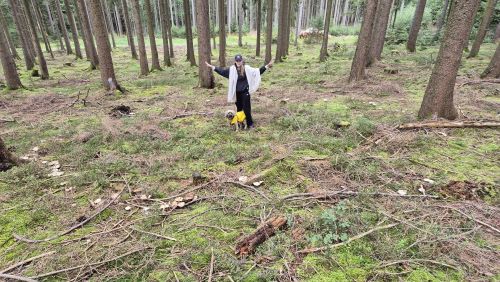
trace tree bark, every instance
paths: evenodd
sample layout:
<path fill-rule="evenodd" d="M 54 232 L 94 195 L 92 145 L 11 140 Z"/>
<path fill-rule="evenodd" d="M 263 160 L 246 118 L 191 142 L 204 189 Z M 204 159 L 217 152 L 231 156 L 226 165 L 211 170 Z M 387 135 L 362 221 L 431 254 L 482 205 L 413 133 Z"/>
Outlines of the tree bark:
<path fill-rule="evenodd" d="M 162 70 L 159 61 L 158 51 L 157 51 L 155 35 L 153 10 L 151 4 L 151 0 L 144 0 L 146 14 L 147 16 L 147 21 L 149 38 L 150 44 L 152 61 L 152 65 L 151 70 Z"/>
<path fill-rule="evenodd" d="M 74 20 L 69 0 L 64 0 L 65 5 L 66 9 L 66 14 L 71 28 L 75 49 L 75 54 L 77 58 L 82 59 L 82 55 L 79 41 L 78 32 L 78 31 L 75 20 Z"/>
<path fill-rule="evenodd" d="M 141 10 L 140 9 L 139 0 L 132 0 L 133 5 L 134 19 L 136 29 L 136 33 L 138 41 L 139 57 L 140 66 L 141 70 L 141 75 L 147 75 L 149 72 L 148 62 L 145 44 L 144 39 L 144 34 L 141 17 L 140 14 Z"/>
<path fill-rule="evenodd" d="M 468 58 L 476 57 L 480 49 L 480 47 L 486 35 L 487 30 L 490 24 L 497 0 L 488 0 L 487 6 L 484 12 L 476 37 L 474 41 L 470 52 Z"/>
<path fill-rule="evenodd" d="M 7 37 L 7 32 L 8 26 L 2 24 L 0 27 L 0 59 L 2 66 L 3 72 L 5 77 L 7 88 L 13 90 L 20 88 L 22 85 L 18 74 L 16 65 L 14 57 L 9 48 Z M 4 17 L 2 10 L 0 8 L 0 17 Z M 0 165 L 5 161 L 0 158 Z M 1 150 L 0 152 L 0 157 L 4 158 Z M 3 145 L 2 141 L 0 140 L 0 145 Z"/>
<path fill-rule="evenodd" d="M 21 19 L 20 11 L 18 10 L 19 6 L 17 6 L 17 1 L 13 0 L 9 0 L 13 16 L 13 18 L 22 46 L 24 59 L 27 70 L 32 70 L 34 67 L 34 58 L 30 52 L 28 44 L 31 44 L 31 34 L 28 33 L 26 28 L 24 28 L 23 23 Z"/>
<path fill-rule="evenodd" d="M 275 62 L 281 62 L 283 61 L 284 51 L 283 53 L 284 47 L 284 40 L 286 29 L 285 25 L 286 25 L 285 17 L 286 13 L 285 8 L 286 10 L 286 1 L 288 0 L 281 0 L 280 3 L 279 7 L 278 32 L 277 40 L 276 53 Z"/>
<path fill-rule="evenodd" d="M 418 115 L 422 119 L 433 117 L 440 117 L 452 120 L 458 117 L 457 111 L 454 106 L 453 100 L 454 88 L 459 67 L 463 51 L 467 43 L 472 26 L 474 18 L 478 8 L 480 0 L 465 1 L 457 0 L 452 0 L 451 9 L 443 39 L 437 56 L 435 65 L 428 84 L 425 93 Z"/>
<path fill-rule="evenodd" d="M 491 60 L 489 65 L 481 75 L 481 78 L 491 77 L 495 78 L 499 78 L 500 76 L 500 43 L 497 43 L 497 46 L 496 51 L 493 56 Z"/>
<path fill-rule="evenodd" d="M 5 28 L 4 33 L 5 31 L 5 37 L 8 47 L 9 48 L 11 53 L 14 58 L 20 58 L 17 52 L 16 47 L 13 41 L 8 28 L 8 25 L 2 10 L 0 8 L 0 25 L 4 26 Z"/>
<path fill-rule="evenodd" d="M 115 19 L 117 23 L 118 28 L 118 32 L 120 36 L 123 35 L 123 30 L 121 18 L 121 15 L 119 11 L 119 4 L 115 3 L 113 4 L 115 13 Z"/>
<path fill-rule="evenodd" d="M 238 0 L 241 1 L 240 3 L 236 2 L 241 5 L 237 5 L 238 25 L 238 46 L 241 47 L 243 46 L 242 41 L 243 32 L 242 30 L 244 13 L 243 15 L 243 4 L 244 4 L 242 0 Z"/>
<path fill-rule="evenodd" d="M 173 23 L 171 12 L 170 0 L 165 0 L 166 9 L 167 17 L 169 19 L 167 22 L 167 28 L 169 43 L 169 50 L 170 48 L 169 54 L 171 58 L 174 58 L 174 52 L 173 43 L 172 34 L 171 30 Z"/>
<path fill-rule="evenodd" d="M 256 52 L 256 56 L 259 57 L 260 57 L 261 50 L 260 52 L 261 46 L 261 34 L 262 8 L 262 0 L 257 0 L 257 16 L 256 29 L 257 35 Z"/>
<path fill-rule="evenodd" d="M 205 65 L 204 62 L 211 62 L 210 28 L 209 17 L 209 8 L 207 0 L 196 0 L 196 9 L 197 13 L 196 17 L 198 37 L 198 46 L 199 68 L 199 79 L 201 87 L 210 89 L 214 88 L 214 78 L 212 70 Z"/>
<path fill-rule="evenodd" d="M 494 42 L 498 43 L 498 42 L 500 38 L 500 21 L 497 25 L 494 37 Z"/>
<path fill-rule="evenodd" d="M 64 42 L 66 47 L 66 51 L 68 55 L 71 54 L 73 54 L 73 51 L 70 42 L 65 23 L 64 18 L 59 0 L 55 0 L 56 7 L 58 18 L 59 25 L 61 32 L 63 36 Z"/>
<path fill-rule="evenodd" d="M 300 0 L 298 9 L 297 14 L 296 26 L 295 35 L 295 40 L 294 45 L 297 46 L 298 46 L 298 40 L 302 26 L 302 22 L 304 6 L 304 0 Z"/>
<path fill-rule="evenodd" d="M 54 55 L 51 48 L 50 42 L 46 28 L 43 19 L 40 8 L 37 2 L 36 1 L 32 1 L 33 6 L 37 21 L 39 25 L 40 31 L 41 31 L 44 42 L 46 49 L 46 50 L 50 55 L 52 59 L 54 59 Z"/>
<path fill-rule="evenodd" d="M 437 40 L 439 37 L 443 26 L 445 21 L 448 9 L 449 4 L 449 0 L 444 0 L 444 1 L 440 16 L 439 17 L 436 26 L 436 32 L 433 40 Z"/>
<path fill-rule="evenodd" d="M 42 80 L 50 79 L 49 78 L 49 74 L 45 58 L 42 51 L 38 37 L 35 24 L 33 15 L 30 8 L 29 1 L 30 0 L 23 0 L 25 11 L 26 9 L 27 16 L 31 31 L 33 41 L 35 46 L 34 46 L 36 51 L 39 63 L 40 69 L 40 76 Z"/>
<path fill-rule="evenodd" d="M 164 65 L 169 66 L 171 66 L 171 63 L 169 51 L 169 44 L 168 27 L 168 23 L 170 20 L 167 16 L 167 12 L 168 0 L 160 0 L 159 5 L 161 6 L 159 7 L 160 13 L 160 18 L 162 30 L 163 47 L 164 57 L 163 62 L 164 60 Z"/>
<path fill-rule="evenodd" d="M 87 51 L 88 58 L 91 64 L 90 68 L 95 69 L 98 67 L 99 63 L 98 57 L 91 28 L 90 23 L 89 16 L 87 12 L 87 8 L 85 0 L 77 0 L 77 4 L 81 21 L 82 29 L 82 33 L 84 36 L 85 47 Z"/>
<path fill-rule="evenodd" d="M 116 48 L 116 44 L 114 34 L 115 33 L 114 30 L 113 24 L 111 18 L 111 13 L 110 11 L 106 0 L 103 1 L 104 5 L 102 6 L 101 6 L 103 13 L 104 17 L 105 15 L 105 20 L 104 22 L 106 26 L 108 32 L 111 36 L 111 41 L 113 45 L 113 48 Z"/>
<path fill-rule="evenodd" d="M 235 249 L 235 253 L 241 256 L 245 256 L 254 253 L 258 245 L 264 242 L 270 237 L 274 235 L 277 231 L 286 227 L 287 219 L 283 216 L 273 216 L 268 220 L 257 228 L 255 232 L 238 240 Z"/>
<path fill-rule="evenodd" d="M 102 6 L 100 0 L 90 0 L 90 6 L 93 16 L 93 22 L 92 22 L 95 34 L 96 42 L 98 50 L 99 66 L 101 76 L 101 80 L 103 85 L 106 90 L 115 91 L 113 90 L 117 89 L 123 93 L 123 90 L 116 80 L 112 57 L 111 54 L 111 47 L 109 44 L 108 36 L 106 28 L 106 21 Z"/>
<path fill-rule="evenodd" d="M 374 19 L 376 14 L 377 4 L 378 0 L 368 0 L 365 9 L 365 13 L 363 19 L 356 49 L 352 64 L 349 78 L 349 82 L 362 80 L 365 79 L 365 69 L 367 57 L 368 50 L 370 49 L 370 43 L 373 27 Z"/>
<path fill-rule="evenodd" d="M 122 4 L 123 13 L 125 18 L 125 24 L 128 42 L 131 50 L 131 55 L 133 59 L 138 59 L 132 29 L 131 19 L 130 18 L 128 9 L 127 0 L 121 0 Z"/>
<path fill-rule="evenodd" d="M 322 46 L 320 52 L 320 62 L 324 62 L 328 56 L 328 45 L 329 29 L 331 17 L 332 4 L 333 0 L 327 0 L 327 5 L 325 18 L 324 23 L 323 39 Z"/>
<path fill-rule="evenodd" d="M 183 0 L 184 16 L 184 21 L 186 33 L 187 49 L 187 60 L 191 62 L 191 66 L 196 66 L 196 62 L 194 52 L 193 42 L 192 27 L 190 13 L 191 15 L 191 10 L 189 2 L 191 2 L 188 0 Z"/>
<path fill-rule="evenodd" d="M 381 59 L 381 55 L 383 50 L 384 43 L 388 25 L 390 12 L 393 0 L 379 0 L 378 3 L 372 33 L 371 39 L 370 46 L 368 53 L 367 65 L 369 66 L 373 64 L 377 61 Z"/>
<path fill-rule="evenodd" d="M 272 37 L 273 25 L 273 13 L 274 5 L 273 0 L 267 0 L 267 13 L 266 18 L 267 16 L 266 33 L 266 50 L 265 59 L 266 63 L 271 61 L 272 59 L 272 43 L 273 35 Z"/>
<path fill-rule="evenodd" d="M 417 6 L 415 12 L 410 31 L 408 39 L 407 46 L 408 51 L 413 52 L 417 51 L 416 50 L 416 43 L 418 35 L 421 25 L 425 8 L 426 2 L 426 0 L 418 0 Z"/>
<path fill-rule="evenodd" d="M 219 64 L 222 68 L 226 66 L 226 25 L 225 21 L 226 17 L 224 0 L 218 0 L 218 4 L 219 32 Z"/>

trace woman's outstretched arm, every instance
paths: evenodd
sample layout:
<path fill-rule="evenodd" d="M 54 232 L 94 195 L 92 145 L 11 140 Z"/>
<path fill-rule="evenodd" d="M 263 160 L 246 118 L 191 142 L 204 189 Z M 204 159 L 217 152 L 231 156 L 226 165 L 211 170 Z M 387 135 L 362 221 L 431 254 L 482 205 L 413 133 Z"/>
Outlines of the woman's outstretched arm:
<path fill-rule="evenodd" d="M 207 62 L 205 62 L 206 66 L 210 68 L 214 71 L 220 75 L 224 77 L 229 78 L 229 70 L 228 68 L 224 68 L 216 67 L 212 65 Z"/>
<path fill-rule="evenodd" d="M 266 65 L 264 66 L 259 69 L 260 70 L 260 74 L 263 74 L 265 71 L 273 66 L 273 61 L 270 62 Z"/>

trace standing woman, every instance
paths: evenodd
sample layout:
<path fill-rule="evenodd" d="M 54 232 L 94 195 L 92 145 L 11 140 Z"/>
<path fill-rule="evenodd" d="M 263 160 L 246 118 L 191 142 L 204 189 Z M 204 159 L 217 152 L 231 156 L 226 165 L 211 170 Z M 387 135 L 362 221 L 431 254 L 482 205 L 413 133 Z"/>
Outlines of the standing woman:
<path fill-rule="evenodd" d="M 235 103 L 237 108 L 237 112 L 244 111 L 246 118 L 248 128 L 254 128 L 253 120 L 251 114 L 251 106 L 250 95 L 257 91 L 261 80 L 261 75 L 268 69 L 272 67 L 273 63 L 272 61 L 259 69 L 251 67 L 245 64 L 242 55 L 236 55 L 234 65 L 229 68 L 224 68 L 216 67 L 205 61 L 205 64 L 220 75 L 229 79 L 228 90 L 228 103 Z"/>

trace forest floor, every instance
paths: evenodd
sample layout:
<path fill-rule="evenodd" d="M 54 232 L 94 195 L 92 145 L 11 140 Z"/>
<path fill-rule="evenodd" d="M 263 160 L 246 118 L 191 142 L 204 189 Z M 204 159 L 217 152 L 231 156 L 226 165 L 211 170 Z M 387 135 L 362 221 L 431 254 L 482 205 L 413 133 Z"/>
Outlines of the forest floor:
<path fill-rule="evenodd" d="M 42 81 L 21 70 L 22 80 L 27 89 L 0 93 L 0 135 L 16 156 L 28 159 L 27 163 L 0 174 L 0 273 L 19 262 L 40 255 L 31 261 L 6 271 L 11 274 L 51 281 L 105 281 L 462 281 L 466 280 L 497 281 L 500 277 L 499 224 L 500 131 L 493 129 L 398 130 L 397 125 L 414 121 L 439 47 L 420 48 L 415 54 L 407 54 L 403 45 L 385 47 L 383 62 L 368 70 L 369 80 L 348 85 L 347 79 L 355 46 L 355 37 L 337 37 L 330 40 L 341 44 L 326 63 L 318 63 L 319 45 L 290 46 L 290 57 L 264 74 L 261 89 L 252 98 L 256 130 L 232 132 L 224 118 L 224 111 L 235 107 L 226 103 L 226 80 L 217 75 L 215 90 L 197 88 L 197 69 L 186 63 L 183 46 L 176 46 L 174 66 L 139 78 L 139 63 L 130 59 L 124 37 L 113 53 L 118 80 L 129 92 L 109 94 L 101 89 L 99 71 L 88 71 L 88 62 L 61 54 L 48 61 L 51 80 Z M 456 105 L 467 119 L 497 119 L 500 107 L 499 84 L 478 82 L 478 76 L 487 65 L 496 46 L 484 44 L 477 58 L 463 60 L 455 90 Z M 253 233 L 259 225 L 274 216 L 285 217 L 287 224 L 248 255 L 234 254 L 240 238 Z M 251 66 L 262 66 L 262 58 L 254 58 L 252 45 L 238 48 L 233 44 L 228 51 L 229 63 L 234 53 L 242 53 Z M 121 105 L 130 107 L 131 113 L 112 110 Z M 45 240 L 41 242 L 25 242 L 25 238 Z M 247 186 L 237 181 L 247 176 Z M 201 174 L 194 184 L 192 175 Z M 383 70 L 398 70 L 394 75 Z M 253 37 L 243 40 L 252 44 Z M 177 197 L 178 207 L 172 207 Z"/>

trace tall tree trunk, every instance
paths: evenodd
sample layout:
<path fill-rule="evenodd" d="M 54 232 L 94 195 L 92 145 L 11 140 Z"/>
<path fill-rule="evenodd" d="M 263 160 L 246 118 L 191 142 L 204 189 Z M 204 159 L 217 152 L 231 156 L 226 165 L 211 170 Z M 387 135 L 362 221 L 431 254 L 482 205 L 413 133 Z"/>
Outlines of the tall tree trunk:
<path fill-rule="evenodd" d="M 266 18 L 267 16 L 266 33 L 266 50 L 265 59 L 266 63 L 270 62 L 272 59 L 272 42 L 273 38 L 272 34 L 273 30 L 273 13 L 274 5 L 273 0 L 267 0 L 267 13 Z"/>
<path fill-rule="evenodd" d="M 426 2 L 426 0 L 418 0 L 417 6 L 415 12 L 410 31 L 408 39 L 407 46 L 408 51 L 413 52 L 417 51 L 416 50 L 416 43 L 418 35 L 421 25 L 425 8 Z"/>
<path fill-rule="evenodd" d="M 389 20 L 390 11 L 393 0 L 379 0 L 378 3 L 372 33 L 370 47 L 368 54 L 367 65 L 369 66 L 373 64 L 377 61 L 381 59 L 381 55 L 383 50 L 384 42 Z"/>
<path fill-rule="evenodd" d="M 294 45 L 297 46 L 298 46 L 298 40 L 302 26 L 302 22 L 304 6 L 304 0 L 300 0 L 298 9 L 297 13 L 297 17 L 295 35 L 295 40 Z"/>
<path fill-rule="evenodd" d="M 231 27 L 232 29 L 232 0 L 228 0 L 227 9 L 227 25 L 228 33 L 231 34 L 232 32 Z"/>
<path fill-rule="evenodd" d="M 491 60 L 489 65 L 481 75 L 481 78 L 491 77 L 494 78 L 500 78 L 500 44 L 497 43 L 497 46 L 496 51 L 493 56 Z"/>
<path fill-rule="evenodd" d="M 120 36 L 123 35 L 123 30 L 121 18 L 121 15 L 119 11 L 119 4 L 115 3 L 112 5 L 114 6 L 115 14 L 115 19 L 117 23 L 118 27 L 118 32 Z"/>
<path fill-rule="evenodd" d="M 365 9 L 365 13 L 363 19 L 355 53 L 352 64 L 349 78 L 349 82 L 362 80 L 365 79 L 365 70 L 367 55 L 368 51 L 370 47 L 370 43 L 374 20 L 378 3 L 377 4 L 378 0 L 367 0 Z"/>
<path fill-rule="evenodd" d="M 80 15 L 80 12 L 78 6 L 77 0 L 73 0 L 73 4 L 75 8 L 75 13 L 76 17 L 77 27 L 78 29 L 78 24 L 81 32 L 80 34 L 84 45 L 84 49 L 86 56 L 86 60 L 89 61 L 90 61 L 91 54 L 89 52 L 88 40 L 86 38 L 87 34 L 86 36 L 85 30 L 83 26 L 83 21 Z"/>
<path fill-rule="evenodd" d="M 460 64 L 463 51 L 467 43 L 475 15 L 479 6 L 480 0 L 465 1 L 457 0 L 452 0 L 451 9 L 443 39 L 439 52 L 437 56 L 435 65 L 428 84 L 425 93 L 418 115 L 421 119 L 433 117 L 440 117 L 452 120 L 457 117 L 457 111 L 454 106 L 453 97 L 456 78 Z"/>
<path fill-rule="evenodd" d="M 238 20 L 238 46 L 241 47 L 243 46 L 242 41 L 242 33 L 243 19 L 244 16 L 243 11 L 243 7 L 244 3 L 242 0 L 238 0 L 241 2 L 237 2 Z M 241 5 L 238 5 L 239 4 Z"/>
<path fill-rule="evenodd" d="M 42 80 L 50 79 L 49 78 L 49 74 L 45 58 L 42 51 L 38 37 L 37 33 L 33 15 L 30 7 L 29 0 L 23 0 L 25 10 L 27 14 L 28 21 L 30 26 L 33 41 L 35 46 L 34 46 L 36 51 L 39 63 L 40 69 L 40 76 Z"/>
<path fill-rule="evenodd" d="M 87 8 L 85 0 L 77 0 L 77 4 L 81 20 L 82 30 L 82 34 L 84 34 L 85 47 L 87 50 L 88 58 L 91 64 L 90 68 L 95 69 L 98 67 L 99 63 L 98 57 L 96 49 L 94 42 L 94 38 L 92 32 L 88 13 L 87 12 Z"/>
<path fill-rule="evenodd" d="M 51 48 L 50 42 L 43 18 L 41 12 L 40 8 L 37 2 L 36 1 L 32 1 L 33 6 L 37 21 L 39 24 L 40 31 L 41 31 L 44 42 L 46 49 L 46 50 L 50 55 L 52 59 L 54 59 L 54 55 Z"/>
<path fill-rule="evenodd" d="M 167 17 L 169 19 L 167 22 L 167 28 L 169 43 L 169 47 L 170 51 L 169 52 L 170 58 L 174 58 L 174 55 L 173 42 L 171 29 L 173 24 L 171 20 L 172 19 L 171 12 L 170 0 L 165 0 L 166 9 Z"/>
<path fill-rule="evenodd" d="M 43 2 L 46 8 L 47 12 L 47 14 L 51 28 L 52 34 L 53 36 L 57 35 L 57 33 L 56 29 L 52 15 L 52 13 L 50 7 L 49 1 L 45 1 Z"/>
<path fill-rule="evenodd" d="M 22 85 L 18 74 L 16 65 L 14 57 L 9 48 L 8 40 L 7 40 L 8 26 L 2 24 L 0 27 L 0 59 L 2 66 L 3 72 L 5 77 L 7 88 L 13 90 L 20 88 Z M 4 18 L 3 12 L 0 8 L 0 18 Z"/>
<path fill-rule="evenodd" d="M 184 16 L 184 21 L 186 33 L 187 49 L 187 60 L 191 62 L 191 66 L 196 66 L 196 62 L 194 53 L 193 40 L 192 29 L 191 18 L 190 16 L 191 12 L 189 0 L 183 0 Z"/>
<path fill-rule="evenodd" d="M 24 59 L 27 70 L 32 70 L 34 67 L 34 59 L 29 49 L 29 44 L 31 44 L 31 35 L 27 31 L 22 22 L 21 19 L 20 11 L 18 10 L 19 6 L 17 1 L 13 0 L 9 0 L 13 17 L 14 22 L 22 45 Z"/>
<path fill-rule="evenodd" d="M 66 9 L 66 14 L 71 28 L 75 49 L 75 53 L 77 58 L 82 59 L 82 55 L 79 40 L 78 34 L 78 30 L 74 19 L 69 1 L 70 0 L 64 0 L 65 5 Z"/>
<path fill-rule="evenodd" d="M 476 57 L 480 49 L 480 47 L 486 35 L 487 30 L 490 24 L 497 0 L 488 0 L 487 6 L 484 12 L 476 37 L 474 41 L 470 52 L 468 58 Z"/>
<path fill-rule="evenodd" d="M 125 18 L 125 24 L 128 42 L 131 50 L 131 54 L 133 59 L 137 59 L 138 58 L 136 50 L 132 28 L 131 20 L 129 14 L 127 2 L 127 0 L 121 0 L 122 4 L 123 13 Z"/>
<path fill-rule="evenodd" d="M 16 47 L 13 41 L 8 28 L 8 25 L 2 10 L 0 8 L 0 25 L 5 27 L 5 37 L 7 45 L 13 57 L 17 59 L 20 58 L 17 52 Z"/>
<path fill-rule="evenodd" d="M 219 28 L 219 64 L 222 68 L 226 66 L 226 31 L 225 18 L 226 20 L 225 7 L 224 0 L 218 0 Z"/>
<path fill-rule="evenodd" d="M 60 0 L 55 0 L 56 7 L 58 18 L 59 25 L 61 32 L 62 33 L 66 48 L 66 51 L 68 55 L 73 53 L 69 38 L 66 27 L 63 14 L 61 9 Z"/>
<path fill-rule="evenodd" d="M 117 89 L 122 92 L 124 92 L 120 85 L 118 83 L 116 79 L 111 52 L 111 47 L 109 44 L 108 36 L 106 28 L 106 21 L 102 6 L 100 0 L 90 0 L 90 6 L 93 16 L 93 25 L 97 47 L 99 51 L 98 56 L 100 65 L 99 66 L 101 77 L 102 83 L 105 89 L 113 91 L 113 90 Z"/>
<path fill-rule="evenodd" d="M 324 62 L 326 59 L 328 55 L 328 45 L 329 29 L 331 17 L 332 4 L 333 0 L 327 0 L 327 5 L 325 19 L 324 25 L 323 40 L 321 49 L 320 54 L 320 62 Z"/>
<path fill-rule="evenodd" d="M 57 21 L 55 24 L 56 28 L 55 29 L 54 35 L 57 36 L 59 42 L 59 46 L 61 51 L 66 51 L 66 49 L 64 46 L 64 44 L 62 36 L 62 32 L 60 29 L 59 21 L 57 19 Z M 49 3 L 47 6 L 47 9 L 48 11 L 50 17 L 52 13 L 50 9 L 50 8 L 50 2 L 48 1 L 45 3 Z M 56 10 L 56 14 L 54 18 L 53 17 L 54 21 L 56 21 L 57 15 L 57 9 L 54 10 Z"/>
<path fill-rule="evenodd" d="M 197 10 L 195 5 L 195 1 L 193 0 L 191 0 L 191 5 L 190 3 L 191 9 L 191 20 L 192 26 L 197 27 L 196 14 L 196 10 Z M 204 0 L 207 1 L 209 0 Z"/>
<path fill-rule="evenodd" d="M 164 65 L 169 66 L 171 66 L 171 63 L 169 51 L 169 43 L 168 28 L 168 24 L 170 20 L 167 16 L 167 12 L 168 0 L 160 0 L 159 5 L 161 26 L 162 28 L 163 50 L 164 54 Z"/>
<path fill-rule="evenodd" d="M 285 23 L 286 25 L 285 17 L 286 11 L 285 13 L 286 4 L 285 4 L 287 0 L 282 0 L 280 1 L 279 10 L 279 15 L 278 34 L 277 39 L 276 56 L 275 61 L 278 62 L 282 62 L 283 60 L 284 52 L 283 54 L 284 37 L 286 30 Z"/>
<path fill-rule="evenodd" d="M 494 42 L 498 43 L 498 42 L 500 38 L 500 21 L 497 25 L 494 37 Z"/>
<path fill-rule="evenodd" d="M 257 35 L 256 52 L 256 56 L 259 57 L 260 57 L 261 42 L 261 30 L 262 12 L 262 0 L 257 0 L 257 16 L 256 29 Z"/>
<path fill-rule="evenodd" d="M 136 30 L 137 37 L 138 41 L 139 57 L 140 66 L 141 70 L 141 75 L 147 75 L 149 72 L 148 62 L 145 44 L 144 39 L 144 34 L 141 17 L 141 12 L 139 2 L 139 0 L 132 0 L 133 6 L 134 19 Z"/>
<path fill-rule="evenodd" d="M 207 68 L 204 62 L 211 62 L 210 30 L 209 15 L 209 8 L 207 0 L 196 0 L 196 10 L 197 12 L 196 17 L 198 37 L 198 44 L 199 68 L 199 81 L 201 87 L 210 89 L 214 88 L 214 78 L 212 70 L 209 68 Z"/>
<path fill-rule="evenodd" d="M 107 28 L 107 30 L 110 34 L 111 35 L 111 39 L 113 46 L 113 48 L 116 48 L 116 44 L 114 34 L 115 33 L 114 30 L 113 24 L 111 18 L 111 12 L 109 8 L 106 0 L 102 2 L 104 2 L 104 5 L 102 6 L 101 7 L 103 11 L 103 15 L 105 16 L 105 20 L 104 22 Z"/>
<path fill-rule="evenodd" d="M 156 45 L 155 33 L 154 24 L 154 18 L 153 11 L 150 0 L 144 0 L 146 14 L 147 16 L 147 21 L 149 38 L 151 51 L 152 61 L 152 66 L 151 70 L 161 70 L 161 66 L 160 66 L 158 53 Z"/>
<path fill-rule="evenodd" d="M 444 0 L 443 5 L 440 16 L 439 17 L 437 21 L 436 28 L 436 32 L 434 36 L 433 40 L 437 40 L 439 38 L 441 31 L 442 28 L 445 22 L 446 17 L 448 9 L 449 4 L 449 0 Z"/>

